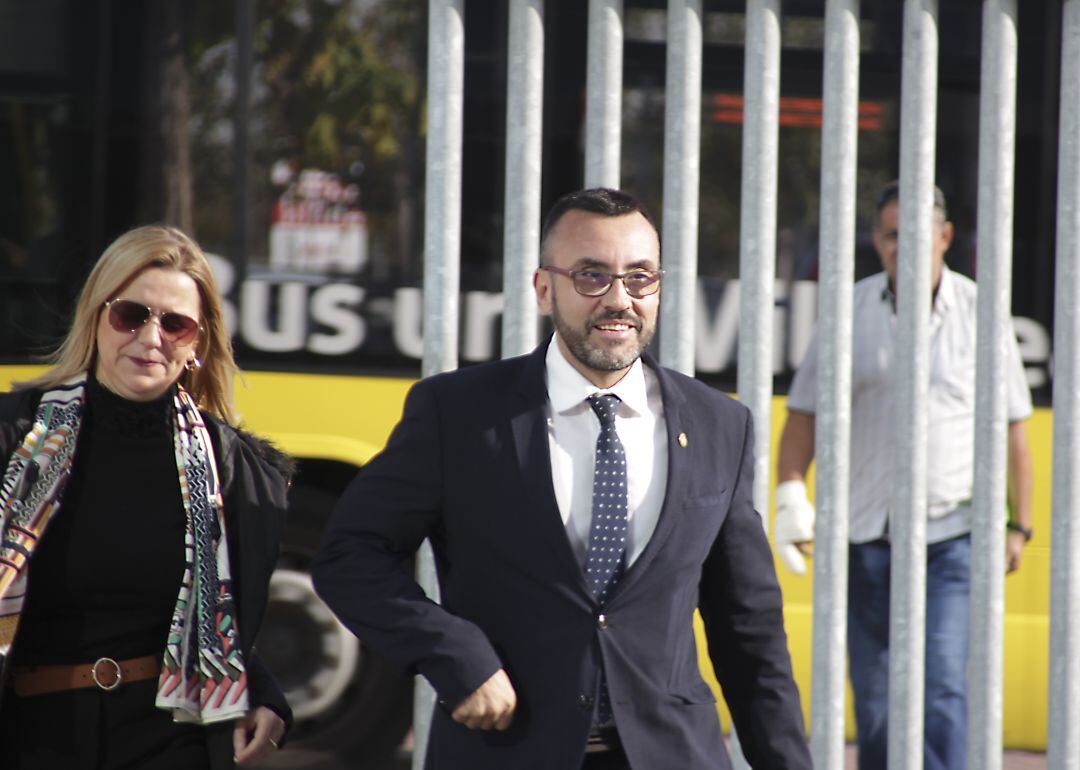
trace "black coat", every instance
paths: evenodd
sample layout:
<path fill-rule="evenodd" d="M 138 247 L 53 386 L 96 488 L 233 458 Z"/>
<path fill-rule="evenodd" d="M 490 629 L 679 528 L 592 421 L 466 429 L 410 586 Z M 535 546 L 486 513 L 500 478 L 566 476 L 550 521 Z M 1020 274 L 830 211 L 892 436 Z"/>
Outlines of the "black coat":
<path fill-rule="evenodd" d="M 634 768 L 729 769 L 712 692 L 700 676 L 691 619 L 698 606 L 705 623 L 710 655 L 750 763 L 757 768 L 810 768 L 810 759 L 783 626 L 781 598 L 768 542 L 752 503 L 753 433 L 749 410 L 723 394 L 645 359 L 660 381 L 668 437 L 669 477 L 658 525 L 645 549 L 615 588 L 601 616 L 571 549 L 553 492 L 546 421 L 544 346 L 530 355 L 428 378 L 414 386 L 386 449 L 361 471 L 336 506 L 312 570 L 317 591 L 348 627 L 376 651 L 430 680 L 439 695 L 426 762 L 429 770 L 547 770 L 580 767 L 591 722 L 593 690 L 600 665 L 605 671 L 619 735 Z M 449 711 L 501 667 L 507 670 L 520 699 L 513 723 L 506 732 L 473 731 L 452 721 Z M 432 539 L 443 605 L 427 601 L 409 571 L 409 559 L 425 537 Z"/>
<path fill-rule="evenodd" d="M 268 706 L 291 725 L 292 713 L 280 688 L 253 648 L 254 641 L 266 608 L 269 580 L 274 568 L 285 523 L 288 484 L 292 473 L 292 461 L 264 441 L 231 427 L 212 415 L 203 413 L 214 448 L 221 484 L 241 646 L 246 662 L 251 707 Z M 0 394 L 0 474 L 30 428 L 41 393 L 33 390 Z M 205 727 L 211 761 L 214 768 L 233 768 L 232 723 L 221 723 Z"/>

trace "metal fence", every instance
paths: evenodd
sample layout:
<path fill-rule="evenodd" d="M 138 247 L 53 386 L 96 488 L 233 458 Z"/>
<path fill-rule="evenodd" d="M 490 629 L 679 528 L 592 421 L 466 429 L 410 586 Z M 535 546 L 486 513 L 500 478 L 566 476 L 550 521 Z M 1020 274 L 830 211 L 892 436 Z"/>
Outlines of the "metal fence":
<path fill-rule="evenodd" d="M 1080 568 L 1075 557 L 1080 551 L 1080 522 L 1076 521 L 1080 505 L 1080 315 L 1080 153 L 1080 0 L 1067 0 L 1064 8 L 1058 194 L 1057 245 L 1057 298 L 1055 310 L 1054 449 L 1054 482 L 1052 511 L 1050 684 L 1048 742 L 1048 767 L 1052 770 L 1080 770 Z"/>
<path fill-rule="evenodd" d="M 816 442 L 817 498 L 811 746 L 816 768 L 843 768 L 851 342 L 859 53 L 859 0 L 826 0 L 820 232 L 819 371 Z M 890 655 L 890 767 L 914 770 L 922 765 L 926 527 L 926 397 L 929 366 L 930 264 L 939 39 L 937 0 L 905 0 L 903 37 L 898 332 L 898 460 L 896 472 Z M 1003 533 L 995 523 L 1005 501 L 1005 354 L 1009 320 L 1017 55 L 1017 0 L 984 0 L 978 195 L 979 310 L 977 347 L 976 484 L 972 579 L 972 641 L 969 744 L 971 766 L 992 770 L 1001 766 L 1003 582 Z M 1055 322 L 1054 457 L 1048 765 L 1051 770 L 1080 770 L 1080 567 L 1073 558 L 1080 549 L 1080 319 L 1080 0 L 1064 0 L 1057 237 L 1057 293 Z M 772 327 L 775 250 L 781 0 L 748 0 L 746 7 L 746 69 L 742 183 L 739 396 L 752 410 L 757 428 L 755 505 L 769 511 Z M 424 375 L 456 367 L 465 0 L 430 0 L 425 255 Z M 663 202 L 666 280 L 661 323 L 661 360 L 665 365 L 693 374 L 701 104 L 702 0 L 669 0 Z M 536 344 L 537 326 L 530 281 L 538 260 L 543 52 L 543 0 L 510 0 L 503 355 L 521 354 Z M 622 0 L 589 0 L 585 180 L 590 185 L 619 185 L 623 26 Z M 434 697 L 426 686 L 417 694 L 414 767 L 421 768 Z M 424 587 L 435 590 L 430 553 L 418 567 Z"/>
<path fill-rule="evenodd" d="M 826 33 L 823 107 L 818 339 L 820 343 L 815 453 L 817 458 L 816 502 L 822 514 L 816 522 L 814 572 L 815 595 L 814 600 L 811 706 L 811 750 L 818 768 L 843 767 L 845 660 L 835 652 L 844 649 L 846 632 L 851 361 L 852 285 L 854 273 L 855 193 L 859 57 L 859 0 L 830 0 L 826 7 Z"/>

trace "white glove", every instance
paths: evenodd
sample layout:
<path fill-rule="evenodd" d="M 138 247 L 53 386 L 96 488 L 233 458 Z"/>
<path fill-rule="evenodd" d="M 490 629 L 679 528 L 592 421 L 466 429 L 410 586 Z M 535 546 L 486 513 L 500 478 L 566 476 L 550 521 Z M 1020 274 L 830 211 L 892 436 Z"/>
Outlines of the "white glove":
<path fill-rule="evenodd" d="M 780 558 L 788 569 L 798 575 L 806 575 L 806 561 L 802 553 L 794 544 L 812 542 L 814 538 L 815 509 L 807 497 L 805 482 L 797 480 L 791 480 L 779 484 L 776 489 L 776 513 L 774 533 L 774 543 Z"/>

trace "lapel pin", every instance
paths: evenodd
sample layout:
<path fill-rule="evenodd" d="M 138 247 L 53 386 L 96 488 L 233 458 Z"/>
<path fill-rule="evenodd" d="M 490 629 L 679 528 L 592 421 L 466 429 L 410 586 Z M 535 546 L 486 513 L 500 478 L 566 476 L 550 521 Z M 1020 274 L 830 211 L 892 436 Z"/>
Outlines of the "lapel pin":
<path fill-rule="evenodd" d="M 688 438 L 686 433 L 682 432 L 677 435 L 677 440 L 680 446 L 684 448 L 688 446 Z"/>

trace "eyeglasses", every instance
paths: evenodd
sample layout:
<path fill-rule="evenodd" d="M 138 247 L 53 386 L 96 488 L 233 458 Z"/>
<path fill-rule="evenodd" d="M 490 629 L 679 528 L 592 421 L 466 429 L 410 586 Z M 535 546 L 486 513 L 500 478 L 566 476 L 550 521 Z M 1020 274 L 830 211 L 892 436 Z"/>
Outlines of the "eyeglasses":
<path fill-rule="evenodd" d="M 621 274 L 615 274 L 594 270 L 569 270 L 553 266 L 544 266 L 540 269 L 570 277 L 574 287 L 579 294 L 590 297 L 600 297 L 608 292 L 616 279 L 621 280 L 626 293 L 630 296 L 637 299 L 656 293 L 659 289 L 663 270 L 637 270 Z"/>
<path fill-rule="evenodd" d="M 118 332 L 134 334 L 153 317 L 158 317 L 163 339 L 171 344 L 184 345 L 193 341 L 201 328 L 198 322 L 189 316 L 180 313 L 168 311 L 158 311 L 136 302 L 124 299 L 115 299 L 105 303 L 109 325 Z"/>

